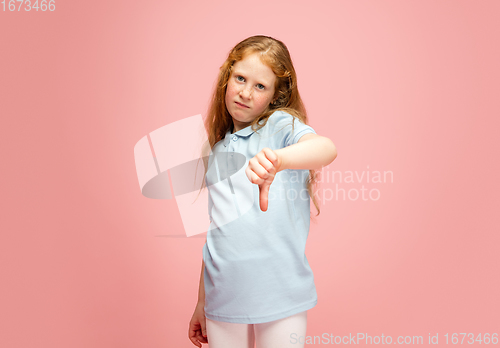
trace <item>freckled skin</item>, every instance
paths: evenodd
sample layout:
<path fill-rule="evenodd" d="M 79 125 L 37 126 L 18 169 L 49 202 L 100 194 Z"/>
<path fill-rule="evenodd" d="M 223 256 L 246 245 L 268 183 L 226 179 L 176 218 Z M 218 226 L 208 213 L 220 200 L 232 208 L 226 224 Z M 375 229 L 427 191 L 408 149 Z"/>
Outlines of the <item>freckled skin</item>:
<path fill-rule="evenodd" d="M 276 80 L 276 76 L 270 67 L 261 62 L 258 53 L 254 53 L 247 56 L 233 65 L 233 69 L 228 82 L 225 98 L 226 106 L 228 111 L 232 117 L 234 125 L 233 133 L 250 125 L 253 120 L 265 111 L 271 102 L 275 91 L 274 87 Z M 247 108 L 241 107 L 235 103 L 238 102 L 249 107 Z"/>

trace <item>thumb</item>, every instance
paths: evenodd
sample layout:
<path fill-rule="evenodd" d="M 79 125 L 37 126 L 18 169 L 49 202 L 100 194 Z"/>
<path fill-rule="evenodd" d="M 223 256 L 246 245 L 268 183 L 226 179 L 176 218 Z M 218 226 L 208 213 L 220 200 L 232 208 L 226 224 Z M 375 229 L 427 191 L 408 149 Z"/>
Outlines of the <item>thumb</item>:
<path fill-rule="evenodd" d="M 268 195 L 270 187 L 270 184 L 266 182 L 265 184 L 259 185 L 259 189 L 260 207 L 261 211 L 267 211 L 268 207 Z"/>
<path fill-rule="evenodd" d="M 204 322 L 201 323 L 202 335 L 205 337 L 207 337 L 206 323 Z"/>

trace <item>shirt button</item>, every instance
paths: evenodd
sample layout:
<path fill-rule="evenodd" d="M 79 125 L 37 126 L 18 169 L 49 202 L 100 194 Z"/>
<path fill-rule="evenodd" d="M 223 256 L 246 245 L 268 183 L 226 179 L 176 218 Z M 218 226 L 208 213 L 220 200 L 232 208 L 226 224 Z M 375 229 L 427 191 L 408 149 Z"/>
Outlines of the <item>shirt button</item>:
<path fill-rule="evenodd" d="M 233 141 L 237 141 L 238 137 L 237 136 L 233 136 L 233 139 L 232 137 Z"/>

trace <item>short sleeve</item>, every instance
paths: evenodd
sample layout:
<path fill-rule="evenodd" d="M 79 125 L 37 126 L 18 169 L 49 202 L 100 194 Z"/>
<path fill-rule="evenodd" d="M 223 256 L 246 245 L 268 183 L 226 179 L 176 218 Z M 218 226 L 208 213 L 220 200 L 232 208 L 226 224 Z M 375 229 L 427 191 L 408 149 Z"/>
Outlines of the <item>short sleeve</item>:
<path fill-rule="evenodd" d="M 310 126 L 303 123 L 297 118 L 288 113 L 281 111 L 277 111 L 271 116 L 273 121 L 273 127 L 274 129 L 273 134 L 278 137 L 278 144 L 280 148 L 286 147 L 297 143 L 302 136 L 308 133 L 312 133 L 316 134 L 315 130 Z M 292 121 L 293 123 L 293 131 L 292 128 Z"/>

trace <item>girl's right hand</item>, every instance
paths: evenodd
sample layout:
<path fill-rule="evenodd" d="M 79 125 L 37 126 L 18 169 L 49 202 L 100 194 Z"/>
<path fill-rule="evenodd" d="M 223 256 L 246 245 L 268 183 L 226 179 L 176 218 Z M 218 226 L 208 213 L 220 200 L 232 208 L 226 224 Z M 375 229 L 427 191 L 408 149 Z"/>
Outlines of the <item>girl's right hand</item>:
<path fill-rule="evenodd" d="M 250 160 L 245 172 L 251 183 L 259 185 L 259 189 L 260 207 L 261 211 L 267 211 L 268 207 L 268 198 L 270 186 L 274 179 L 277 172 L 279 171 L 282 164 L 282 159 L 278 156 L 278 152 L 266 147 L 265 147 L 256 155 Z"/>
<path fill-rule="evenodd" d="M 208 340 L 206 328 L 206 319 L 204 309 L 204 303 L 197 303 L 196 307 L 190 322 L 189 327 L 188 336 L 192 343 L 197 346 L 201 348 L 203 343 L 208 343 Z"/>

